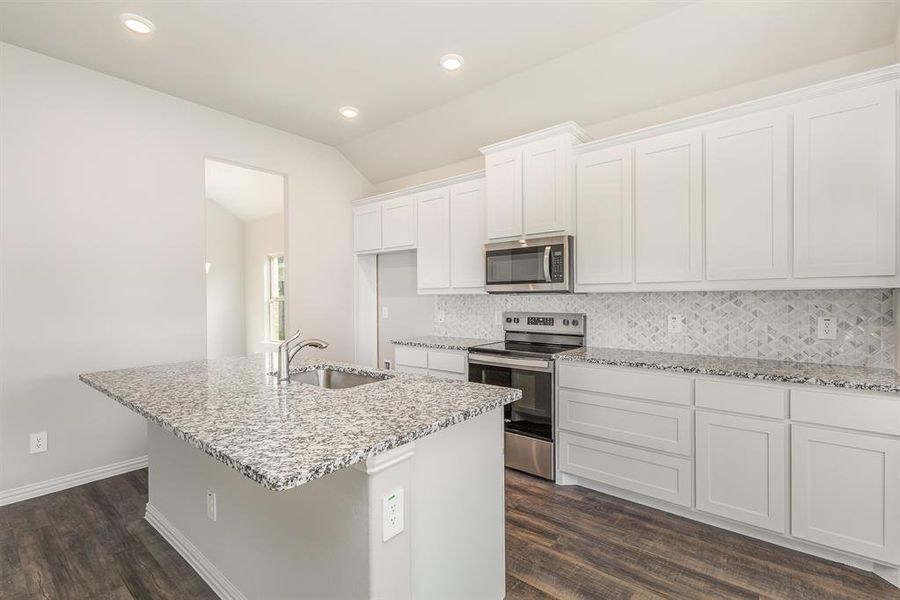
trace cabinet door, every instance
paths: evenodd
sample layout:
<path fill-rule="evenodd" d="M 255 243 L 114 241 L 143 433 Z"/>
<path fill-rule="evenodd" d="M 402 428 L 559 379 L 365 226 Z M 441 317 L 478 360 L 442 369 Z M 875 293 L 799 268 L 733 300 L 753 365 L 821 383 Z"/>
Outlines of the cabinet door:
<path fill-rule="evenodd" d="M 569 166 L 567 160 L 567 141 L 561 137 L 528 144 L 523 150 L 523 190 L 524 231 L 526 235 L 566 231 L 568 223 L 568 188 Z"/>
<path fill-rule="evenodd" d="M 576 284 L 628 283 L 632 281 L 633 258 L 632 248 L 633 210 L 633 150 L 630 146 L 596 151 L 577 157 L 577 191 Z"/>
<path fill-rule="evenodd" d="M 388 250 L 414 248 L 416 243 L 416 196 L 409 196 L 386 201 L 382 203 L 382 250 Z"/>
<path fill-rule="evenodd" d="M 353 213 L 354 229 L 354 252 L 367 252 L 376 251 L 381 249 L 381 205 L 376 203 L 355 208 Z"/>
<path fill-rule="evenodd" d="M 450 218 L 449 191 L 446 187 L 423 193 L 420 197 L 418 207 L 418 235 L 419 241 L 417 255 L 417 284 L 420 291 L 445 289 L 450 287 Z"/>
<path fill-rule="evenodd" d="M 896 273 L 896 170 L 896 92 L 890 84 L 832 95 L 799 104 L 795 109 L 794 275 L 798 277 L 824 277 L 892 275 Z"/>
<path fill-rule="evenodd" d="M 522 190 L 522 153 L 519 148 L 487 155 L 485 160 L 487 209 L 487 239 L 504 238 L 523 235 Z"/>
<path fill-rule="evenodd" d="M 701 134 L 696 129 L 645 140 L 636 146 L 635 203 L 635 246 L 636 282 L 700 281 L 702 274 L 702 195 Z"/>
<path fill-rule="evenodd" d="M 484 288 L 485 266 L 484 251 L 485 229 L 484 179 L 457 184 L 451 188 L 450 209 L 451 287 L 456 288 Z"/>
<path fill-rule="evenodd" d="M 779 110 L 737 119 L 710 127 L 705 131 L 706 153 L 706 271 L 707 279 L 718 280 L 785 278 L 789 275 L 789 238 L 788 233 L 789 213 L 787 112 Z"/>
<path fill-rule="evenodd" d="M 696 415 L 696 505 L 699 510 L 781 533 L 786 531 L 786 425 L 780 422 L 698 411 Z"/>
<path fill-rule="evenodd" d="M 893 564 L 900 564 L 900 440 L 881 437 L 792 425 L 791 430 L 792 464 L 792 536 Z"/>

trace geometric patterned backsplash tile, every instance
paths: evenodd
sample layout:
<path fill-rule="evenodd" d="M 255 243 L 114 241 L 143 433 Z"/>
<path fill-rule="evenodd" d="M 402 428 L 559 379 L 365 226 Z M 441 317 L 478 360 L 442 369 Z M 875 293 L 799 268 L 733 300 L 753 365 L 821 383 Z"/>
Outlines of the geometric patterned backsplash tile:
<path fill-rule="evenodd" d="M 503 332 L 498 313 L 506 311 L 578 312 L 587 314 L 587 344 L 591 346 L 834 364 L 893 368 L 896 353 L 892 293 L 890 289 L 858 290 L 762 291 L 615 293 L 557 295 L 468 295 L 435 297 L 435 316 L 444 311 L 444 323 L 434 322 L 434 335 L 503 339 Z M 826 315 L 835 317 L 838 329 L 836 340 L 817 340 L 817 317 Z M 684 331 L 680 334 L 667 333 L 667 314 L 681 314 L 684 320 Z"/>

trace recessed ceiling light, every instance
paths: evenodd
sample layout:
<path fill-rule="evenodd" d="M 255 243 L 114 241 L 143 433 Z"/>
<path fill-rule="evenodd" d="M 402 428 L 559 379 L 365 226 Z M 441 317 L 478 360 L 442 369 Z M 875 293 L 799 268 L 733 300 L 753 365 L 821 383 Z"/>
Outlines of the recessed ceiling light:
<path fill-rule="evenodd" d="M 356 108 L 351 106 L 344 106 L 339 109 L 340 114 L 347 119 L 353 119 L 357 117 L 360 111 Z"/>
<path fill-rule="evenodd" d="M 139 15 L 128 13 L 122 13 L 120 16 L 120 21 L 126 28 L 134 33 L 141 35 L 149 35 L 155 31 L 155 25 L 149 20 Z"/>
<path fill-rule="evenodd" d="M 448 54 L 441 57 L 440 64 L 445 70 L 450 71 L 458 70 L 464 63 L 463 57 L 457 54 Z"/>

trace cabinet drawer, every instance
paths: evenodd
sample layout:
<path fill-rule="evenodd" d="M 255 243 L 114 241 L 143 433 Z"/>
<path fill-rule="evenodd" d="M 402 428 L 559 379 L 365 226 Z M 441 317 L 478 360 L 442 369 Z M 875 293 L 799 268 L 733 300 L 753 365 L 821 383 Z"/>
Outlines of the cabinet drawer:
<path fill-rule="evenodd" d="M 786 415 L 786 407 L 787 389 L 775 387 L 733 382 L 697 379 L 695 383 L 695 404 L 700 407 L 758 416 L 783 419 Z"/>
<path fill-rule="evenodd" d="M 675 457 L 594 440 L 561 431 L 559 438 L 559 469 L 564 472 L 591 480 L 684 506 L 692 506 L 692 468 L 690 459 Z"/>
<path fill-rule="evenodd" d="M 661 405 L 566 389 L 559 389 L 559 426 L 564 429 L 648 448 L 691 456 L 691 434 L 692 426 L 690 409 Z"/>
<path fill-rule="evenodd" d="M 398 366 L 401 365 L 416 367 L 424 369 L 428 367 L 428 350 L 424 348 L 420 348 L 407 346 L 394 346 L 395 362 Z"/>
<path fill-rule="evenodd" d="M 427 375 L 429 374 L 427 369 L 416 367 L 412 367 L 404 365 L 397 364 L 395 370 L 401 373 L 406 373 L 420 375 Z"/>
<path fill-rule="evenodd" d="M 794 420 L 843 428 L 894 435 L 900 435 L 900 399 L 885 397 L 827 392 L 816 390 L 798 389 L 791 389 L 791 419 Z"/>
<path fill-rule="evenodd" d="M 636 369 L 632 370 L 560 364 L 559 369 L 560 386 L 569 388 L 635 398 L 685 405 L 691 405 L 692 378 L 685 376 L 677 376 L 658 374 Z"/>
<path fill-rule="evenodd" d="M 449 372 L 437 370 L 429 370 L 428 374 L 432 376 L 450 380 L 466 381 L 466 375 L 463 373 L 459 373 Z"/>
<path fill-rule="evenodd" d="M 428 350 L 428 368 L 430 369 L 456 373 L 465 373 L 466 369 L 467 355 L 465 354 Z"/>

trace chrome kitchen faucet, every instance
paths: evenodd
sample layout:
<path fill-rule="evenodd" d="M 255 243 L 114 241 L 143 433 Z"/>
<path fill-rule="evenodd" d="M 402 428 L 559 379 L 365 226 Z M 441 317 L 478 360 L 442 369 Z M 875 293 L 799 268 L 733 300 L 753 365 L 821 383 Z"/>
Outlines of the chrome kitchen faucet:
<path fill-rule="evenodd" d="M 292 347 L 291 344 L 300 337 L 301 333 L 299 328 L 292 336 L 281 343 L 278 348 L 278 360 L 277 381 L 280 383 L 290 381 L 290 374 L 289 369 L 291 361 L 300 350 L 306 347 L 314 347 L 320 349 L 324 349 L 328 347 L 328 342 L 318 339 L 313 338 L 302 340 Z"/>

